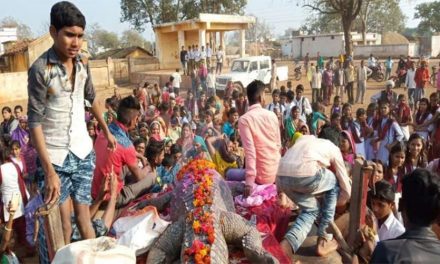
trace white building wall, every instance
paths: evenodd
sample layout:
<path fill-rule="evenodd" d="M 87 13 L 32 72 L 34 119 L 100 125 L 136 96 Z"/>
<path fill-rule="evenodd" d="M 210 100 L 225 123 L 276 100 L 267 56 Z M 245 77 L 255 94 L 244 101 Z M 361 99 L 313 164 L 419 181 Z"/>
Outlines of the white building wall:
<path fill-rule="evenodd" d="M 431 56 L 433 57 L 437 57 L 440 53 L 440 35 L 433 35 L 431 38 Z"/>
<path fill-rule="evenodd" d="M 4 53 L 4 48 L 2 43 L 4 42 L 11 41 L 16 41 L 17 39 L 17 29 L 15 28 L 0 28 L 0 55 Z"/>
<path fill-rule="evenodd" d="M 369 57 L 370 54 L 374 54 L 375 57 L 384 58 L 391 56 L 396 58 L 401 55 L 408 56 L 415 56 L 416 51 L 415 50 L 416 46 L 412 43 L 406 44 L 400 44 L 378 45 L 358 45 L 353 47 L 354 51 L 354 56 L 359 58 L 360 57 L 365 58 Z"/>

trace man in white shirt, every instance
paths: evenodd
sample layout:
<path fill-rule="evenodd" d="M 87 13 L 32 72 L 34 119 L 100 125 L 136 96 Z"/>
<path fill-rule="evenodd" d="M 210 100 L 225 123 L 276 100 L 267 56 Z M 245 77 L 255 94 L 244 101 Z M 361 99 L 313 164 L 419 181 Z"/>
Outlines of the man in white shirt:
<path fill-rule="evenodd" d="M 179 94 L 180 89 L 180 85 L 182 81 L 181 74 L 180 76 L 179 69 L 175 69 L 177 70 L 175 72 L 171 74 L 172 79 L 172 81 L 170 77 L 170 81 L 171 81 L 173 86 L 173 90 L 176 96 L 180 95 Z"/>
<path fill-rule="evenodd" d="M 365 66 L 363 60 L 361 60 L 361 62 L 360 67 L 359 67 L 357 72 L 358 82 L 356 97 L 356 103 L 359 103 L 359 98 L 362 105 L 364 102 L 364 98 L 366 90 L 366 85 L 368 77 L 371 72 L 371 69 Z"/>
<path fill-rule="evenodd" d="M 299 137 L 281 159 L 278 168 L 276 184 L 279 193 L 284 193 L 302 209 L 295 222 L 285 235 L 284 239 L 281 243 L 281 248 L 287 256 L 291 257 L 300 247 L 306 238 L 316 220 L 319 216 L 318 237 L 316 252 L 318 256 L 325 256 L 337 249 L 338 244 L 326 230 L 328 226 L 333 220 L 336 206 L 343 206 L 349 201 L 351 193 L 351 186 L 350 179 L 347 172 L 342 155 L 338 147 L 329 140 L 317 138 L 311 135 L 298 136 Z M 319 194 L 323 196 L 323 200 L 320 204 L 315 196 Z M 334 168 L 335 174 L 330 169 L 330 167 Z"/>
<path fill-rule="evenodd" d="M 214 70 L 213 69 L 215 68 L 208 68 L 208 73 L 206 82 L 207 86 L 207 96 L 209 97 L 214 96 L 216 95 L 215 86 L 215 80 L 216 78 Z"/>
<path fill-rule="evenodd" d="M 375 68 L 377 66 L 377 62 L 376 58 L 372 55 L 374 54 L 370 54 L 370 56 L 368 60 L 368 67 L 371 69 Z"/>
<path fill-rule="evenodd" d="M 219 48 L 216 54 L 216 61 L 217 59 L 216 68 L 216 74 L 221 74 L 223 63 L 224 53 L 222 49 L 222 46 L 219 46 Z"/>
<path fill-rule="evenodd" d="M 408 91 L 408 101 L 411 108 L 413 109 L 414 105 L 415 105 L 414 98 L 415 91 L 416 87 L 416 83 L 414 79 L 415 75 L 415 71 L 414 64 L 412 61 L 410 64 L 410 68 L 407 70 L 405 82 L 405 87 L 407 87 Z"/>
<path fill-rule="evenodd" d="M 205 50 L 205 47 L 203 46 L 201 46 L 200 57 L 200 63 L 204 63 L 206 66 L 206 60 L 207 54 Z M 208 68 L 209 70 L 209 67 Z"/>
<path fill-rule="evenodd" d="M 394 216 L 393 211 L 395 207 L 395 194 L 392 186 L 388 181 L 383 180 L 375 183 L 375 192 L 370 191 L 371 197 L 371 207 L 374 215 L 376 219 L 378 239 L 380 241 L 391 239 L 393 239 L 401 235 L 406 231 L 402 223 Z"/>
<path fill-rule="evenodd" d="M 197 69 L 198 69 L 200 65 L 201 56 L 200 58 L 200 56 L 201 54 L 199 50 L 198 45 L 196 45 L 194 50 L 193 48 L 193 54 L 195 62 L 196 67 L 194 68 Z"/>

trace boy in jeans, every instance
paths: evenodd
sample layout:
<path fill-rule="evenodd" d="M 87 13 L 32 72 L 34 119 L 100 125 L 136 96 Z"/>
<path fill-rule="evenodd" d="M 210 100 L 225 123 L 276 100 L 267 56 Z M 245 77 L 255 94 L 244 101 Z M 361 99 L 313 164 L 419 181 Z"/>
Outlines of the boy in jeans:
<path fill-rule="evenodd" d="M 29 127 L 39 158 L 37 174 L 37 180 L 44 194 L 44 201 L 48 204 L 59 202 L 65 243 L 69 244 L 72 231 L 71 222 L 70 201 L 72 197 L 77 224 L 82 238 L 86 239 L 95 238 L 95 233 L 90 223 L 91 186 L 93 169 L 95 165 L 95 157 L 91 138 L 88 135 L 84 116 L 85 100 L 89 100 L 91 111 L 96 118 L 109 143 L 108 148 L 113 149 L 115 145 L 115 140 L 104 121 L 100 106 L 95 97 L 95 92 L 86 58 L 79 54 L 82 45 L 86 21 L 82 13 L 71 2 L 57 2 L 51 9 L 50 18 L 51 22 L 50 33 L 55 44 L 34 62 L 28 73 L 28 105 Z M 41 254 L 44 250 L 40 254 L 40 262 L 48 263 L 47 256 Z M 46 248 L 45 244 L 40 243 L 40 248 Z"/>

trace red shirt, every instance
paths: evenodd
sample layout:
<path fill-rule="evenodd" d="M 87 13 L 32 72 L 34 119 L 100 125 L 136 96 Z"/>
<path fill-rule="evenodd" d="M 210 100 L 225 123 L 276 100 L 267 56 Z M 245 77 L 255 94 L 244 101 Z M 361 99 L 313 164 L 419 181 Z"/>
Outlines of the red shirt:
<path fill-rule="evenodd" d="M 419 67 L 416 71 L 414 79 L 416 83 L 416 88 L 425 88 L 426 83 L 428 82 L 430 78 L 429 74 L 429 70 L 426 68 Z"/>
<path fill-rule="evenodd" d="M 110 173 L 113 166 L 113 170 L 118 179 L 118 193 L 120 192 L 124 185 L 123 181 L 120 176 L 123 165 L 136 165 L 137 161 L 135 148 L 129 138 L 127 128 L 122 124 L 116 121 L 109 125 L 109 129 L 117 141 L 117 147 L 113 152 L 107 149 L 108 142 L 104 134 L 101 132 L 98 136 L 95 142 L 94 148 L 96 155 L 96 164 L 92 184 L 92 198 L 96 199 L 98 195 L 103 178 L 104 180 L 105 175 Z"/>

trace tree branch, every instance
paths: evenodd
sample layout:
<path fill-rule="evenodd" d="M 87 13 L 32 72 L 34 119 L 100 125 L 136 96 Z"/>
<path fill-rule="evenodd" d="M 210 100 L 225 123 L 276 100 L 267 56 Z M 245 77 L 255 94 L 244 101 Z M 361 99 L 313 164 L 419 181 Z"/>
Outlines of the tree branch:
<path fill-rule="evenodd" d="M 318 12 L 322 14 L 327 14 L 329 15 L 338 14 L 340 13 L 336 10 L 332 11 L 326 11 L 316 6 L 311 5 L 307 4 L 306 4 L 301 7 L 311 8 L 313 10 Z"/>

